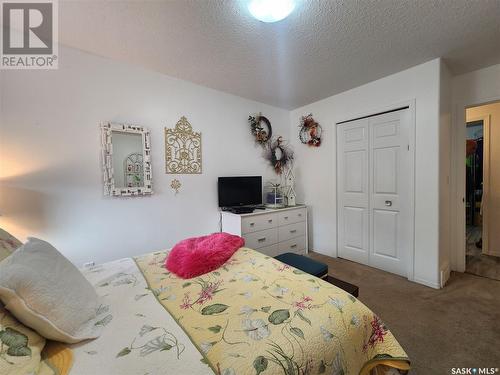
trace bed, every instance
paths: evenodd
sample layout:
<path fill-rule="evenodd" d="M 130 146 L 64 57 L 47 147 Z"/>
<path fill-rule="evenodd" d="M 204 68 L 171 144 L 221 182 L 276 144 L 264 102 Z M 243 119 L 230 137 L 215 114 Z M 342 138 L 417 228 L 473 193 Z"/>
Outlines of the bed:
<path fill-rule="evenodd" d="M 181 279 L 166 270 L 163 263 L 169 251 L 161 251 L 133 258 L 123 259 L 81 270 L 102 298 L 100 318 L 96 323 L 105 327 L 99 338 L 70 346 L 75 356 L 70 375 L 107 374 L 220 374 L 224 375 L 267 374 L 405 374 L 409 368 L 409 359 L 397 341 L 381 320 L 356 298 L 334 286 L 248 248 L 240 248 L 220 269 L 193 279 Z"/>

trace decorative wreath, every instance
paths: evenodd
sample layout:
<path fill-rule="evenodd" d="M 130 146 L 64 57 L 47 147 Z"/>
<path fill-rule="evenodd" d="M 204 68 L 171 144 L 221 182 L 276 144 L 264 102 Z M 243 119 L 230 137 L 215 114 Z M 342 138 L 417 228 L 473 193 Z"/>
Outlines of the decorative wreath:
<path fill-rule="evenodd" d="M 312 114 L 310 114 L 301 117 L 299 136 L 300 141 L 304 144 L 315 147 L 319 147 L 321 144 L 321 139 L 322 129 L 318 122 L 313 119 Z"/>
<path fill-rule="evenodd" d="M 255 138 L 256 142 L 263 146 L 265 146 L 267 142 L 271 140 L 272 134 L 272 127 L 270 121 L 265 117 L 260 114 L 256 116 L 249 116 L 248 120 L 250 124 L 252 133 Z"/>
<path fill-rule="evenodd" d="M 275 141 L 269 142 L 269 146 L 267 152 L 266 158 L 267 158 L 277 174 L 281 175 L 286 167 L 293 161 L 293 153 L 289 146 L 283 143 L 283 139 L 280 135 Z"/>

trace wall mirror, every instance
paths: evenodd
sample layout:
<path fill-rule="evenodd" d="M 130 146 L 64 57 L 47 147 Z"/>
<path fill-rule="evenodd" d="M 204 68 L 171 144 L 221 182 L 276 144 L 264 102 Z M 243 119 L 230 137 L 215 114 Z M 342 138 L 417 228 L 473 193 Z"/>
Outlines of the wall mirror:
<path fill-rule="evenodd" d="M 150 133 L 146 128 L 139 126 L 111 123 L 101 123 L 102 149 L 103 168 L 104 180 L 104 194 L 111 196 L 124 196 L 147 195 L 153 193 L 152 188 L 150 137 Z"/>

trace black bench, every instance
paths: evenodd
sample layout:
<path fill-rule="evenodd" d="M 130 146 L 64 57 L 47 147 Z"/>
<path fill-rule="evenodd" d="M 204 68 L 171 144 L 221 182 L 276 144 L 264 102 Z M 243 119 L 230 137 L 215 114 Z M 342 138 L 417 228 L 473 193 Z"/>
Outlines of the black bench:
<path fill-rule="evenodd" d="M 323 263 L 307 257 L 293 253 L 284 253 L 274 257 L 281 262 L 296 268 L 302 271 L 322 279 L 340 288 L 356 297 L 359 295 L 359 287 L 328 275 L 328 266 Z"/>
<path fill-rule="evenodd" d="M 341 280 L 328 275 L 325 279 L 328 283 L 332 284 L 342 289 L 355 297 L 359 297 L 359 287 L 355 285 Z"/>

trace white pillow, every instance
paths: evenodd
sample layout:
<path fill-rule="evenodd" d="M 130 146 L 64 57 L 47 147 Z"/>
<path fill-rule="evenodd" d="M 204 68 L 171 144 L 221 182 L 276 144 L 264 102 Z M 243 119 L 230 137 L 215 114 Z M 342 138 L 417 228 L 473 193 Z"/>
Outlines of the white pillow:
<path fill-rule="evenodd" d="M 47 242 L 34 238 L 28 238 L 28 242 L 16 250 L 11 256 L 0 262 L 0 299 L 8 310 L 20 321 L 25 325 L 32 328 L 46 338 L 67 343 L 74 343 L 87 339 L 99 337 L 102 326 L 95 325 L 96 311 L 99 306 L 99 299 L 94 289 L 76 267 Z"/>
<path fill-rule="evenodd" d="M 14 251 L 23 244 L 16 238 L 9 233 L 0 228 L 0 261 L 1 261 L 9 256 Z"/>

